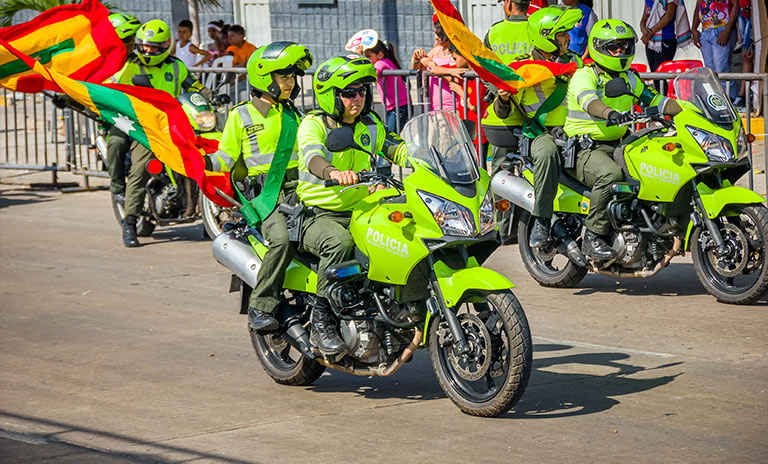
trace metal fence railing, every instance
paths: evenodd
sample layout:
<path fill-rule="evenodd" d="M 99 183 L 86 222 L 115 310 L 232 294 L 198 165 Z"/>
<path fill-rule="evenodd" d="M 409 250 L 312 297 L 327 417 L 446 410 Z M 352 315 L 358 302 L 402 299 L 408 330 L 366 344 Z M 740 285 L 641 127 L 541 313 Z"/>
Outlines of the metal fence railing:
<path fill-rule="evenodd" d="M 100 130 L 97 123 L 68 109 L 62 110 L 53 105 L 48 95 L 19 93 L 2 89 L 0 104 L 0 140 L 4 148 L 0 149 L 0 169 L 14 169 L 52 171 L 54 178 L 57 171 L 66 171 L 83 176 L 86 188 L 90 176 L 107 177 L 104 163 L 95 149 L 95 140 Z M 454 91 L 443 91 L 442 77 L 431 73 L 407 70 L 384 71 L 384 77 L 403 79 L 409 98 L 405 121 L 396 110 L 392 129 L 399 131 L 407 120 L 414 116 L 438 107 L 459 110 L 461 116 L 478 124 L 477 149 L 481 163 L 486 148 L 482 143 L 482 127 L 479 123 L 484 105 L 482 97 L 473 99 L 476 106 L 480 106 L 480 111 L 468 111 L 468 94 L 481 95 L 484 88 L 474 72 L 466 72 L 460 88 L 463 95 L 459 98 Z M 227 109 L 248 98 L 251 89 L 247 79 L 239 80 L 246 72 L 245 68 L 191 68 L 201 81 L 217 93 L 228 93 L 233 100 Z M 760 82 L 763 115 L 768 107 L 768 74 L 726 73 L 719 75 L 726 88 L 737 81 Z M 304 113 L 318 107 L 312 88 L 312 71 L 299 78 L 301 90 L 294 102 Z M 768 119 L 764 118 L 763 128 L 753 128 L 751 118 L 745 117 L 745 131 L 764 136 L 763 147 L 764 166 L 768 166 L 768 145 L 764 142 L 768 135 Z M 661 81 L 662 91 L 678 74 L 658 73 L 640 73 L 641 78 L 647 80 L 656 79 Z M 375 110 L 387 121 L 389 113 L 375 90 Z M 746 114 L 752 114 L 753 90 L 751 85 L 746 85 Z M 754 169 L 749 172 L 749 187 L 754 189 Z M 395 101 L 399 101 L 400 86 L 395 84 Z M 750 164 L 754 166 L 751 143 L 749 149 Z M 768 168 L 764 179 L 768 190 Z"/>

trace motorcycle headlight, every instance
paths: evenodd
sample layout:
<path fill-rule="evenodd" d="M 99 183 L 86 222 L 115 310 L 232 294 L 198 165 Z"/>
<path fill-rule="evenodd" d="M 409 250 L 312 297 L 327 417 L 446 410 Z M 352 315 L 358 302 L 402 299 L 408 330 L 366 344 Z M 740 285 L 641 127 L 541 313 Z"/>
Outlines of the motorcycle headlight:
<path fill-rule="evenodd" d="M 473 235 L 475 231 L 473 216 L 470 210 L 458 204 L 443 198 L 420 191 L 416 191 L 432 214 L 435 220 L 445 235 L 456 236 L 463 236 L 468 237 Z"/>
<path fill-rule="evenodd" d="M 731 161 L 735 159 L 735 156 L 731 142 L 722 136 L 697 128 L 686 126 L 689 132 L 700 146 L 709 160 L 717 162 L 720 161 Z"/>
<path fill-rule="evenodd" d="M 748 150 L 749 150 L 747 142 L 746 135 L 745 131 L 743 127 L 741 127 L 738 134 L 737 139 L 737 158 L 740 159 L 743 157 L 748 155 Z"/>
<path fill-rule="evenodd" d="M 489 188 L 481 205 L 479 212 L 479 231 L 482 236 L 495 228 L 496 224 L 495 214 L 494 199 L 491 189 Z"/>
<path fill-rule="evenodd" d="M 199 128 L 200 132 L 207 132 L 215 128 L 216 122 L 216 118 L 213 112 L 207 111 L 202 111 L 195 117 L 195 121 Z"/>

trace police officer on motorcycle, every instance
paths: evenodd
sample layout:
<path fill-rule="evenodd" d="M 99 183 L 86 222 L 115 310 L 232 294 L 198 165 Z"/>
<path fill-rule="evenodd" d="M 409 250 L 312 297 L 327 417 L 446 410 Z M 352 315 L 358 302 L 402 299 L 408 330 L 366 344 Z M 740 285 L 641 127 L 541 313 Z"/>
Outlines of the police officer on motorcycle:
<path fill-rule="evenodd" d="M 120 76 L 118 82 L 122 84 L 134 84 L 134 77 L 143 75 L 141 84 L 168 92 L 175 98 L 187 91 L 199 91 L 207 98 L 211 98 L 211 91 L 203 86 L 188 70 L 181 60 L 170 56 L 171 34 L 170 29 L 166 23 L 160 20 L 153 20 L 144 24 L 137 30 L 135 40 L 135 56 L 128 61 Z M 137 220 L 143 209 L 145 193 L 145 186 L 150 176 L 144 167 L 152 155 L 149 150 L 135 141 L 131 144 L 130 135 L 116 131 L 110 134 L 110 142 L 120 147 L 124 156 L 130 146 L 132 150 L 131 157 L 132 163 L 125 190 L 125 215 L 122 228 L 123 242 L 126 247 L 139 247 L 136 229 Z M 121 158 L 116 154 L 116 160 Z"/>
<path fill-rule="evenodd" d="M 645 107 L 657 107 L 660 113 L 673 116 L 680 111 L 679 105 L 672 99 L 659 95 L 652 86 L 646 85 L 630 67 L 635 53 L 636 34 L 630 25 L 621 20 L 609 19 L 598 21 L 593 27 L 588 40 L 589 55 L 595 62 L 575 72 L 568 87 L 567 110 L 564 131 L 568 137 L 577 138 L 580 149 L 576 155 L 575 166 L 567 170 L 571 176 L 592 189 L 586 223 L 587 229 L 582 246 L 584 255 L 598 261 L 608 260 L 616 257 L 616 251 L 609 246 L 606 240 L 610 227 L 607 207 L 612 195 L 610 189 L 612 183 L 623 180 L 623 173 L 612 157 L 614 150 L 627 131 L 627 127 L 618 125 L 633 121 L 630 111 L 636 100 Z M 610 98 L 604 95 L 606 83 L 615 77 L 625 81 L 631 94 Z"/>
<path fill-rule="evenodd" d="M 529 242 L 532 248 L 538 248 L 546 244 L 549 238 L 551 217 L 553 213 L 553 205 L 562 168 L 560 154 L 551 131 L 562 126 L 565 121 L 567 109 L 565 100 L 568 84 L 568 76 L 556 76 L 522 90 L 512 97 L 508 92 L 501 92 L 494 104 L 495 113 L 504 117 L 510 113 L 512 106 L 509 98 L 515 99 L 515 107 L 521 109 L 525 114 L 525 123 L 523 135 L 532 140 L 529 152 L 533 165 L 535 201 L 532 213 L 535 219 Z M 532 59 L 565 63 L 575 62 L 581 67 L 583 63 L 579 56 L 568 50 L 570 38 L 569 31 L 582 19 L 582 12 L 578 9 L 567 9 L 561 6 L 553 6 L 537 10 L 528 19 L 528 37 L 534 48 L 532 54 L 519 56 L 516 61 Z"/>
<path fill-rule="evenodd" d="M 279 41 L 261 47 L 252 54 L 247 63 L 247 74 L 251 89 L 251 100 L 235 106 L 229 114 L 217 152 L 206 157 L 206 170 L 230 172 L 241 159 L 247 169 L 247 183 L 249 190 L 245 195 L 251 199 L 258 196 L 265 204 L 260 231 L 269 244 L 257 275 L 257 282 L 251 294 L 249 305 L 249 331 L 276 330 L 279 324 L 274 315 L 280 303 L 285 271 L 296 252 L 290 242 L 285 217 L 274 207 L 295 193 L 298 176 L 298 157 L 296 139 L 299 115 L 292 102 L 301 90 L 296 80 L 312 65 L 312 55 L 306 47 L 288 41 Z M 282 147 L 277 143 L 283 138 Z"/>
<path fill-rule="evenodd" d="M 320 64 L 314 76 L 313 85 L 320 110 L 309 114 L 301 123 L 298 135 L 300 154 L 298 197 L 309 209 L 309 216 L 304 220 L 302 249 L 320 258 L 316 293 L 317 297 L 312 313 L 310 340 L 323 354 L 330 355 L 343 352 L 346 346 L 338 335 L 337 322 L 331 313 L 327 292 L 329 284 L 325 271 L 331 266 L 349 259 L 354 249 L 354 241 L 348 229 L 354 205 L 371 193 L 366 185 L 343 190 L 347 187 L 358 183 L 357 172 L 373 169 L 369 155 L 359 150 L 349 149 L 339 152 L 330 152 L 326 147 L 326 136 L 329 131 L 342 126 L 352 127 L 355 142 L 372 153 L 382 155 L 401 166 L 405 161 L 406 145 L 398 135 L 388 130 L 379 116 L 371 110 L 373 98 L 370 87 L 377 77 L 375 69 L 370 61 L 356 54 L 339 54 Z M 329 187 L 323 186 L 326 180 L 335 180 L 340 185 Z"/>

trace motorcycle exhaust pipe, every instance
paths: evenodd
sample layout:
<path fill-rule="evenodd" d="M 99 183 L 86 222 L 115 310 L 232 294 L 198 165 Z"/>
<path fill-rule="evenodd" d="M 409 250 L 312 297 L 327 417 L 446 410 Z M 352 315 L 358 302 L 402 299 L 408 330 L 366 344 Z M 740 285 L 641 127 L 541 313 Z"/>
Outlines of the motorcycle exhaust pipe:
<path fill-rule="evenodd" d="M 567 231 L 565 227 L 560 220 L 553 222 L 552 228 L 553 234 L 560 243 L 556 246 L 559 252 L 566 255 L 575 263 L 581 267 L 586 267 L 588 263 L 580 248 Z"/>
<path fill-rule="evenodd" d="M 513 174 L 508 171 L 502 170 L 494 176 L 491 182 L 491 187 L 495 195 L 499 196 L 530 212 L 534 209 L 535 195 L 533 187 L 526 179 Z"/>
<path fill-rule="evenodd" d="M 278 320 L 287 327 L 282 337 L 292 346 L 309 359 L 314 359 L 317 357 L 312 351 L 310 340 L 306 329 L 302 324 L 300 319 L 296 316 L 289 306 L 283 303 L 279 307 L 276 315 Z"/>
<path fill-rule="evenodd" d="M 213 243 L 212 252 L 214 259 L 252 288 L 256 285 L 258 272 L 262 262 L 260 257 L 256 253 L 251 246 L 233 237 L 227 232 L 223 232 L 216 237 Z"/>

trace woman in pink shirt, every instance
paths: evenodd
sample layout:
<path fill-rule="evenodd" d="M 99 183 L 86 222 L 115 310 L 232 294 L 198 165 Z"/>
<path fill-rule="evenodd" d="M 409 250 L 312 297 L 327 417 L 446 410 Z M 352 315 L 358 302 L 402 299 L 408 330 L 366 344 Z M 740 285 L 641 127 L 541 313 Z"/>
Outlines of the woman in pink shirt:
<path fill-rule="evenodd" d="M 365 50 L 364 54 L 373 64 L 378 76 L 377 87 L 381 98 L 385 105 L 386 111 L 386 123 L 388 128 L 396 132 L 400 130 L 408 119 L 408 109 L 409 99 L 408 90 L 405 84 L 405 77 L 393 76 L 382 76 L 383 70 L 397 70 L 401 69 L 395 54 L 394 45 L 390 42 L 383 42 L 379 40 L 374 46 Z"/>

